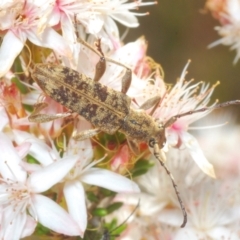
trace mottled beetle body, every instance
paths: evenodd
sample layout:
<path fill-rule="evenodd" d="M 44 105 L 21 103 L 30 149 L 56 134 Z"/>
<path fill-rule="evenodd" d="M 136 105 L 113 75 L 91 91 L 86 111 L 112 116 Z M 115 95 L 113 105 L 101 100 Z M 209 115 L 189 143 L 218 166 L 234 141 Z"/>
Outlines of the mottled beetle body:
<path fill-rule="evenodd" d="M 109 134 L 114 134 L 117 130 L 125 134 L 127 138 L 140 141 L 149 142 L 153 137 L 157 142 L 161 148 L 165 142 L 164 128 L 162 128 L 154 121 L 152 117 L 147 114 L 142 110 L 135 110 L 130 107 L 131 99 L 127 95 L 109 88 L 102 84 L 94 81 L 90 78 L 74 70 L 60 65 L 48 64 L 36 64 L 31 77 L 36 81 L 42 90 L 49 96 L 66 107 L 82 116 L 90 122 L 97 128 Z M 49 76 L 53 76 L 50 79 Z"/>

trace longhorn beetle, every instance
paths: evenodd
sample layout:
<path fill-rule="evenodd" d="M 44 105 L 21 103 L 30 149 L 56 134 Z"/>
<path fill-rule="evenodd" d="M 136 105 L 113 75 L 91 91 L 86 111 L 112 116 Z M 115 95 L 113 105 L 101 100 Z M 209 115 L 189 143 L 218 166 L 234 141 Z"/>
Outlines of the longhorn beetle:
<path fill-rule="evenodd" d="M 97 54 L 100 58 L 96 66 L 95 75 L 92 79 L 83 74 L 64 66 L 53 64 L 35 64 L 31 74 L 32 77 L 46 94 L 72 111 L 70 112 L 54 115 L 48 115 L 38 113 L 48 104 L 44 103 L 37 103 L 34 111 L 29 117 L 29 121 L 40 122 L 38 123 L 49 121 L 63 117 L 69 116 L 71 112 L 75 112 L 87 119 L 95 128 L 81 132 L 74 138 L 80 140 L 92 137 L 102 131 L 113 135 L 117 130 L 125 135 L 130 145 L 131 149 L 136 150 L 134 141 L 141 142 L 145 142 L 153 149 L 153 153 L 167 173 L 170 177 L 184 217 L 181 227 L 185 226 L 187 222 L 187 214 L 173 177 L 168 169 L 165 165 L 161 155 L 161 150 L 166 142 L 165 129 L 173 124 L 179 118 L 192 114 L 229 106 L 229 105 L 240 104 L 240 100 L 236 100 L 218 104 L 212 107 L 206 107 L 176 115 L 172 117 L 163 124 L 160 124 L 144 111 L 153 106 L 153 112 L 160 101 L 160 97 L 155 97 L 148 100 L 140 107 L 142 110 L 136 110 L 130 107 L 131 102 L 131 98 L 126 94 L 131 83 L 131 77 L 132 73 L 130 68 L 121 63 L 105 57 L 101 49 L 100 40 L 96 44 L 96 49 L 83 40 L 78 35 L 77 29 L 76 34 L 79 42 Z M 106 61 L 119 65 L 126 69 L 125 73 L 122 79 L 122 88 L 120 92 L 107 87 L 98 82 L 104 73 L 106 68 Z"/>

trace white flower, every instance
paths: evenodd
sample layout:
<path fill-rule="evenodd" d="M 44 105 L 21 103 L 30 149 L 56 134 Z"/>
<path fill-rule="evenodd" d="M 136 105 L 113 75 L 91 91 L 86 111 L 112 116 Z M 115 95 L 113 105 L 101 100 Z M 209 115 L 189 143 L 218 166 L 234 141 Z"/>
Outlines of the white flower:
<path fill-rule="evenodd" d="M 122 235 L 126 240 L 139 239 L 144 236 L 148 239 L 169 239 L 179 240 L 216 239 L 228 239 L 235 240 L 239 239 L 238 224 L 239 209 L 239 182 L 236 178 L 234 181 L 228 181 L 212 180 L 201 172 L 193 163 L 189 157 L 187 150 L 170 149 L 168 155 L 169 160 L 167 164 L 180 190 L 180 194 L 188 214 L 188 221 L 184 228 L 179 227 L 182 217 L 180 210 L 174 207 L 178 202 L 173 202 L 174 198 L 174 192 L 171 188 L 170 182 L 166 173 L 162 171 L 156 166 L 144 175 L 140 176 L 137 180 L 142 191 L 141 193 L 135 195 L 127 194 L 118 194 L 113 201 L 121 201 L 128 205 L 136 205 L 139 200 L 140 204 L 137 214 L 134 214 L 127 229 Z M 115 218 L 122 220 L 122 212 L 115 212 Z"/>
<path fill-rule="evenodd" d="M 147 2 L 137 1 L 129 2 L 129 4 L 127 0 L 114 0 L 116 1 L 106 0 L 103 1 L 99 0 L 95 0 L 87 4 L 89 5 L 88 9 L 84 13 L 77 16 L 79 20 L 85 27 L 87 33 L 96 34 L 100 37 L 110 38 L 113 44 L 119 42 L 119 33 L 118 28 L 116 24 L 113 20 L 117 21 L 127 27 L 138 27 L 139 24 L 137 18 L 134 16 L 143 15 L 147 15 L 139 13 L 129 11 L 134 10 L 140 7 L 149 5 L 156 4 L 156 2 Z"/>
<path fill-rule="evenodd" d="M 134 195 L 130 194 L 118 194 L 115 199 L 115 201 L 122 201 L 127 204 L 134 204 L 136 205 L 139 200 L 140 203 L 138 215 L 141 216 L 140 221 L 144 221 L 144 218 L 148 218 L 148 221 L 146 225 L 151 222 L 158 221 L 158 225 L 165 224 L 170 224 L 174 226 L 180 226 L 182 219 L 182 215 L 177 198 L 170 179 L 168 175 L 158 162 L 156 162 L 156 165 L 149 170 L 146 174 L 140 176 L 136 180 L 142 192 L 138 194 Z M 178 186 L 178 190 L 180 190 L 180 195 L 182 196 L 183 183 L 185 179 L 181 181 L 175 180 Z M 173 169 L 169 168 L 174 177 L 176 177 L 172 171 Z M 180 174 L 182 176 L 185 174 Z M 183 172 L 180 170 L 181 173 Z"/>
<path fill-rule="evenodd" d="M 61 29 L 63 37 L 69 42 L 72 43 L 76 40 L 75 31 L 75 27 L 73 23 L 73 18 L 75 14 L 84 15 L 85 13 L 88 9 L 93 3 L 92 2 L 88 2 L 81 0 L 60 0 L 56 1 L 54 0 L 50 0 L 51 2 L 52 7 L 52 11 L 49 15 L 49 25 L 54 26 L 59 26 Z"/>
<path fill-rule="evenodd" d="M 22 5 L 17 4 L 15 9 L 14 5 L 6 11 L 0 15 L 0 22 L 3 23 L 4 21 L 4 25 L 0 25 L 1 30 L 5 32 L 1 46 L 0 51 L 0 76 L 2 76 L 9 70 L 13 63 L 16 57 L 21 51 L 27 39 L 33 43 L 39 46 L 47 47 L 53 49 L 58 53 L 66 56 L 71 57 L 71 53 L 70 49 L 68 45 L 58 33 L 51 28 L 47 26 L 47 22 L 49 11 L 50 6 L 46 0 L 45 4 L 41 1 L 32 1 L 28 0 L 22 2 Z M 37 6 L 41 4 L 41 7 Z"/>
<path fill-rule="evenodd" d="M 236 64 L 240 57 L 240 22 L 240 1 L 238 0 L 230 0 L 214 2 L 215 1 L 209 0 L 206 6 L 211 10 L 216 18 L 221 22 L 221 26 L 214 27 L 216 28 L 215 29 L 219 34 L 222 38 L 216 41 L 209 45 L 210 48 L 216 46 L 220 44 L 231 46 L 230 50 L 236 50 L 237 53 L 234 62 Z"/>
<path fill-rule="evenodd" d="M 239 146 L 240 138 L 240 126 L 233 123 L 236 121 L 236 117 L 235 113 L 224 110 L 219 113 L 212 113 L 201 121 L 201 126 L 200 124 L 196 125 L 199 127 L 199 131 L 195 131 L 198 141 L 206 156 L 213 164 L 216 171 L 216 175 L 219 177 L 223 177 L 228 180 L 238 178 L 240 171 L 240 150 Z M 212 128 L 209 130 L 207 129 Z"/>
<path fill-rule="evenodd" d="M 185 228 L 177 230 L 174 239 L 198 240 L 199 238 L 204 239 L 228 239 L 235 240 L 239 239 L 238 231 L 235 228 L 236 222 L 238 218 L 239 210 L 239 206 L 237 211 L 236 204 L 234 207 L 233 201 L 234 191 L 238 190 L 228 185 L 220 184 L 215 181 L 207 181 L 206 183 L 202 182 L 198 185 L 193 188 L 188 189 L 184 196 L 187 206 L 189 214 L 188 217 L 188 222 Z M 239 201 L 237 204 L 239 205 Z"/>
<path fill-rule="evenodd" d="M 57 204 L 50 199 L 40 194 L 41 193 L 49 189 L 58 182 L 69 172 L 76 162 L 76 159 L 65 159 L 54 163 L 45 168 L 28 175 L 21 166 L 21 157 L 26 155 L 30 145 L 23 144 L 24 149 L 18 148 L 16 152 L 11 142 L 5 134 L 0 133 L 0 172 L 2 177 L 0 187 L 1 224 L 0 238 L 5 240 L 18 239 L 31 234 L 34 230 L 37 222 L 39 222 L 43 225 L 52 230 L 60 233 L 72 236 L 82 235 L 77 223 L 68 215 L 68 213 Z"/>
<path fill-rule="evenodd" d="M 65 159 L 73 159 L 78 160 L 71 171 L 62 181 L 64 183 L 63 190 L 69 212 L 72 217 L 78 224 L 82 232 L 81 236 L 83 236 L 84 231 L 86 230 L 87 222 L 87 212 L 85 200 L 85 195 L 84 184 L 96 185 L 117 192 L 139 192 L 138 186 L 130 180 L 120 175 L 105 169 L 102 169 L 94 167 L 99 161 L 91 162 L 93 152 L 90 140 L 80 141 L 75 141 L 71 139 L 67 147 L 64 147 L 65 151 L 61 160 L 59 154 L 52 144 L 52 149 L 29 134 L 15 130 L 16 141 L 20 143 L 25 142 L 31 142 L 32 144 L 29 153 L 37 159 L 41 163 L 45 165 L 51 164 L 54 161 L 62 161 Z"/>

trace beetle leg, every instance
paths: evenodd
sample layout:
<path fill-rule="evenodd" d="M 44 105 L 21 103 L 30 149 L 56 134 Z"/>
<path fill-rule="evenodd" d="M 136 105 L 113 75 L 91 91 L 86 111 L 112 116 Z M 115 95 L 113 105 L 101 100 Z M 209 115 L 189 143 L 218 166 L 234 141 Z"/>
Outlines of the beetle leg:
<path fill-rule="evenodd" d="M 128 145 L 132 152 L 133 153 L 136 155 L 139 155 L 140 151 L 139 148 L 139 144 L 138 146 L 137 142 L 131 139 L 127 138 Z"/>
<path fill-rule="evenodd" d="M 109 62 L 113 63 L 122 67 L 126 69 L 126 70 L 123 77 L 122 78 L 122 85 L 121 92 L 125 94 L 126 94 L 131 84 L 132 78 L 132 70 L 130 68 L 123 64 L 110 58 L 105 57 L 106 61 Z"/>
<path fill-rule="evenodd" d="M 95 75 L 93 79 L 93 81 L 99 81 L 100 79 L 103 75 L 106 69 L 106 60 L 101 48 L 101 39 L 98 39 L 96 43 L 96 46 L 98 51 L 101 55 L 100 54 L 100 58 L 97 64 L 96 63 L 95 71 Z"/>
<path fill-rule="evenodd" d="M 97 49 L 93 48 L 90 44 L 85 41 L 79 36 L 79 32 L 77 30 L 77 20 L 76 15 L 74 15 L 74 19 L 75 31 L 77 38 L 78 42 L 83 45 L 85 46 L 92 51 L 97 54 L 100 58 L 96 66 L 95 72 L 94 81 L 99 81 L 103 74 L 104 74 L 106 67 L 106 61 L 109 62 L 113 63 L 126 69 L 124 76 L 122 78 L 122 87 L 121 92 L 125 94 L 126 94 L 131 84 L 132 76 L 132 71 L 130 68 L 123 64 L 110 58 L 105 57 L 101 49 L 101 45 L 100 38 L 97 42 L 96 45 Z"/>
<path fill-rule="evenodd" d="M 160 96 L 156 96 L 154 97 L 149 99 L 143 103 L 140 107 L 140 109 L 146 110 L 150 108 L 154 107 L 154 111 L 156 107 L 159 103 L 161 99 L 161 98 Z"/>
<path fill-rule="evenodd" d="M 77 29 L 77 22 L 76 15 L 74 15 L 74 16 L 75 34 L 76 34 L 78 42 L 86 47 L 92 51 L 100 57 L 99 61 L 98 62 L 96 65 L 95 71 L 95 75 L 93 79 L 95 81 L 99 81 L 104 73 L 106 68 L 106 60 L 103 53 L 101 49 L 101 41 L 99 38 L 96 44 L 97 50 L 94 48 L 88 43 L 82 39 L 81 38 Z"/>
<path fill-rule="evenodd" d="M 27 119 L 31 122 L 42 123 L 47 122 L 61 118 L 67 117 L 71 115 L 73 113 L 69 112 L 61 113 L 53 115 L 47 114 L 41 114 L 39 113 L 40 111 L 48 106 L 48 104 L 44 102 L 40 103 L 35 104 L 35 106 L 34 110 Z"/>
<path fill-rule="evenodd" d="M 101 132 L 101 130 L 97 128 L 93 129 L 91 129 L 83 131 L 82 131 L 79 133 L 73 136 L 73 139 L 78 141 L 82 141 L 83 140 L 88 139 L 96 135 Z"/>
<path fill-rule="evenodd" d="M 130 68 L 129 68 L 125 65 L 121 63 L 110 58 L 104 57 L 104 55 L 101 48 L 101 43 L 100 38 L 96 44 L 97 49 L 100 54 L 101 52 L 102 57 L 100 57 L 100 59 L 96 66 L 96 70 L 94 80 L 95 80 L 96 75 L 102 71 L 102 69 L 98 69 L 98 68 L 102 68 L 104 67 L 100 65 L 103 64 L 100 62 L 104 60 L 104 64 L 107 61 L 113 63 L 122 67 L 126 69 L 123 77 L 122 78 L 122 85 L 121 92 L 125 94 L 126 94 L 131 84 L 132 76 L 132 72 Z M 103 72 L 101 76 L 102 76 L 104 72 Z M 105 67 L 104 70 L 105 72 Z M 106 68 L 106 65 L 105 66 Z"/>

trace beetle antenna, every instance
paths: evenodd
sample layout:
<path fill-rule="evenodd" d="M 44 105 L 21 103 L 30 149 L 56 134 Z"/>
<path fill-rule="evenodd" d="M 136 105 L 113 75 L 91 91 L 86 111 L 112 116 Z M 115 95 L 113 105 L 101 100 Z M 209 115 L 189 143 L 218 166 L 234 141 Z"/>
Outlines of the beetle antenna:
<path fill-rule="evenodd" d="M 238 105 L 240 104 L 240 100 L 231 100 L 233 101 L 229 101 L 217 104 L 213 106 L 209 107 L 204 107 L 199 109 L 193 110 L 180 114 L 176 115 L 172 117 L 164 124 L 164 128 L 171 126 L 173 123 L 177 121 L 177 119 L 185 116 L 197 113 L 202 112 L 209 110 L 213 110 L 230 106 L 231 105 Z"/>
<path fill-rule="evenodd" d="M 171 179 L 172 183 L 173 186 L 176 194 L 182 211 L 183 217 L 183 222 L 181 226 L 181 228 L 185 227 L 185 226 L 187 222 L 187 213 L 182 200 L 180 196 L 180 194 L 177 188 L 177 186 L 171 173 L 167 167 L 162 160 L 160 154 L 161 149 L 160 151 L 158 144 L 155 140 L 151 140 L 153 141 L 151 145 L 150 143 L 150 146 L 153 146 L 154 155 L 160 163 L 161 165 L 165 170 Z"/>

